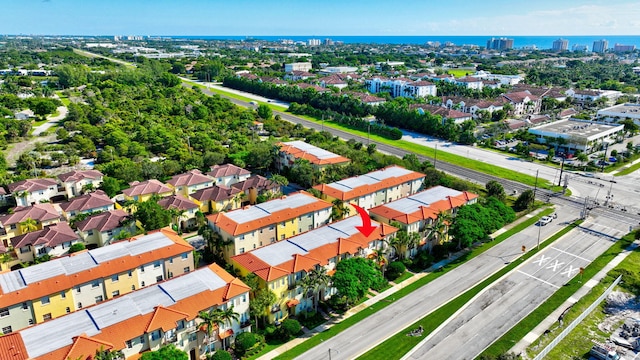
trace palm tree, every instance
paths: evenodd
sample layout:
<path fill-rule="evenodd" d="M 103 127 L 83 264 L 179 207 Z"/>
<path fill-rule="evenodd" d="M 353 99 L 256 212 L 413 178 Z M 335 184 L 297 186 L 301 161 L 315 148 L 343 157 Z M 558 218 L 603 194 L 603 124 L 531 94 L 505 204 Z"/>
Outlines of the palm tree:
<path fill-rule="evenodd" d="M 95 188 L 93 183 L 88 183 L 84 185 L 83 185 L 81 189 L 81 192 L 84 194 L 92 192 Z"/>
<path fill-rule="evenodd" d="M 27 218 L 27 219 L 20 223 L 19 226 L 20 226 L 20 230 L 22 234 L 32 232 L 38 230 L 38 222 L 35 220 L 31 218 Z"/>
<path fill-rule="evenodd" d="M 178 234 L 181 234 L 180 220 L 182 216 L 182 215 L 187 211 L 183 209 L 179 209 L 175 207 L 172 207 L 168 209 L 171 215 L 173 224 L 177 230 Z"/>
<path fill-rule="evenodd" d="M 214 327 L 216 327 L 223 323 L 222 319 L 219 317 L 219 313 L 215 311 L 219 309 L 211 309 L 208 311 L 202 311 L 198 314 L 198 318 L 202 319 L 202 324 L 206 325 L 207 344 L 211 343 L 211 337 L 213 333 Z M 207 345 L 205 349 L 205 355 L 210 346 Z"/>
<path fill-rule="evenodd" d="M 233 306 L 231 306 L 224 309 L 218 308 L 213 311 L 216 317 L 221 321 L 218 325 L 221 324 L 228 325 L 230 328 L 233 321 L 238 322 L 240 317 L 238 313 L 235 312 Z M 226 351 L 226 338 L 222 340 L 223 348 Z"/>
<path fill-rule="evenodd" d="M 333 206 L 332 208 L 331 217 L 332 221 L 340 220 L 345 218 L 345 214 L 346 215 L 349 213 L 348 208 L 343 201 L 339 199 L 336 199 L 332 201 Z"/>
<path fill-rule="evenodd" d="M 450 214 L 444 211 L 440 211 L 437 216 L 437 217 L 428 228 L 428 232 L 429 250 L 431 252 L 434 242 L 438 245 L 442 245 L 442 239 L 446 237 L 448 230 L 449 225 L 452 219 Z"/>
<path fill-rule="evenodd" d="M 321 267 L 310 270 L 306 277 L 302 279 L 301 283 L 304 293 L 312 292 L 314 296 L 313 299 L 314 309 L 317 313 L 317 306 L 318 308 L 320 290 L 326 287 L 330 281 L 330 277 L 326 272 L 326 268 Z"/>

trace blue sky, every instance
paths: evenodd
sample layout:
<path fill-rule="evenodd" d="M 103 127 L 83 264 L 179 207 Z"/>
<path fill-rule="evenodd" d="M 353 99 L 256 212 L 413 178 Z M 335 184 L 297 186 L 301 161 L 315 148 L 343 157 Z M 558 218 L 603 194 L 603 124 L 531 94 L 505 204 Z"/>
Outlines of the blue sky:
<path fill-rule="evenodd" d="M 325 0 L 321 1 L 297 0 L 172 0 L 9 0 L 2 3 L 3 15 L 0 24 L 0 34 L 149 35 L 205 35 L 214 36 L 237 35 L 415 35 L 640 35 L 640 0 L 533 0 L 526 1 L 506 0 L 410 0 L 400 1 L 378 0 Z"/>

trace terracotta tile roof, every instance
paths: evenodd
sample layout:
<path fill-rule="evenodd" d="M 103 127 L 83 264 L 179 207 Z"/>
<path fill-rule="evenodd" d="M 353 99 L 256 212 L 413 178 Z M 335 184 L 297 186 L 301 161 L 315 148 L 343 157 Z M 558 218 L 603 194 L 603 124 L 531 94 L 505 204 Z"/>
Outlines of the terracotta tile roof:
<path fill-rule="evenodd" d="M 386 102 L 386 99 L 369 94 L 362 93 L 356 92 L 351 92 L 348 94 L 358 99 L 364 103 L 371 103 Z"/>
<path fill-rule="evenodd" d="M 189 196 L 201 202 L 208 201 L 210 200 L 216 202 L 231 199 L 237 194 L 241 192 L 234 187 L 230 188 L 226 186 L 222 185 L 214 185 L 214 186 L 198 190 Z"/>
<path fill-rule="evenodd" d="M 482 79 L 477 78 L 473 77 L 461 77 L 463 78 L 459 78 L 455 79 L 456 82 L 469 83 L 482 82 Z"/>
<path fill-rule="evenodd" d="M 53 248 L 63 243 L 79 239 L 78 235 L 70 227 L 67 222 L 61 222 L 56 224 L 44 227 L 44 229 L 35 231 L 15 237 L 10 240 L 13 247 L 17 249 L 28 246 L 39 245 L 44 245 L 48 247 Z"/>
<path fill-rule="evenodd" d="M 53 179 L 45 178 L 40 179 L 28 179 L 13 183 L 7 186 L 10 193 L 14 193 L 24 191 L 33 192 L 47 189 L 53 186 L 57 188 L 57 181 Z"/>
<path fill-rule="evenodd" d="M 130 188 L 126 189 L 121 192 L 128 197 L 140 196 L 150 194 L 154 194 L 171 193 L 173 190 L 161 182 L 155 179 L 151 179 L 146 181 L 140 182 L 135 181 L 130 184 Z"/>
<path fill-rule="evenodd" d="M 189 314 L 184 312 L 179 311 L 164 307 L 165 306 L 157 306 L 154 311 L 152 316 L 146 327 L 145 333 L 149 333 L 153 331 L 161 328 L 163 332 L 167 332 L 168 330 L 176 328 L 178 320 L 189 319 Z"/>
<path fill-rule="evenodd" d="M 89 337 L 85 334 L 81 334 L 83 335 L 78 336 L 73 339 L 73 344 L 66 355 L 63 359 L 92 359 L 96 352 L 102 350 L 110 350 L 114 348 L 113 344 L 95 338 Z"/>
<path fill-rule="evenodd" d="M 29 359 L 28 353 L 27 353 L 25 345 L 19 333 L 15 332 L 0 337 L 0 359 L 5 360 L 25 360 Z"/>
<path fill-rule="evenodd" d="M 225 164 L 223 165 L 215 165 L 210 168 L 210 172 L 207 173 L 210 177 L 215 178 L 233 176 L 250 175 L 251 172 L 243 168 L 236 166 L 232 164 Z"/>
<path fill-rule="evenodd" d="M 330 152 L 328 151 L 300 141 L 293 141 L 279 144 L 281 146 L 280 151 L 291 155 L 299 159 L 304 159 L 315 165 L 323 165 L 347 163 L 351 160 L 344 157 Z"/>
<path fill-rule="evenodd" d="M 434 86 L 434 84 L 428 81 L 416 81 L 410 84 L 410 85 L 418 87 L 423 86 Z"/>
<path fill-rule="evenodd" d="M 531 101 L 537 101 L 539 98 L 536 96 L 531 94 L 527 91 L 523 91 L 521 92 L 514 92 L 503 94 L 501 95 L 505 98 L 510 101 L 514 103 L 522 103 L 527 97 Z"/>
<path fill-rule="evenodd" d="M 193 247 L 169 228 L 163 228 L 158 231 L 174 243 L 170 245 L 158 248 L 133 256 L 129 251 L 125 251 L 117 258 L 101 262 L 93 261 L 97 264 L 87 270 L 80 270 L 70 274 L 63 273 L 59 275 L 54 271 L 49 277 L 26 284 L 19 289 L 6 292 L 0 288 L 0 308 L 36 299 L 64 290 L 70 289 L 79 284 L 84 284 L 91 281 L 127 271 L 148 263 L 177 256 L 184 253 L 192 251 Z M 63 267 L 62 262 L 87 252 L 73 254 L 68 257 L 64 257 L 52 260 L 46 263 L 35 265 L 29 268 L 41 267 L 53 269 Z M 151 235 L 152 234 L 133 238 L 125 242 L 131 243 Z M 15 272 L 24 271 L 20 269 L 8 273 L 0 274 L 0 276 L 16 276 Z M 89 253 L 105 251 L 100 249 L 90 250 Z M 109 245 L 110 248 L 115 245 Z"/>
<path fill-rule="evenodd" d="M 472 116 L 468 113 L 465 113 L 454 109 L 450 109 L 446 107 L 442 106 L 438 106 L 425 104 L 412 104 L 409 108 L 416 109 L 421 109 L 425 112 L 435 115 L 439 115 L 444 118 L 451 119 L 469 118 Z"/>
<path fill-rule="evenodd" d="M 115 229 L 121 227 L 123 222 L 131 217 L 128 213 L 120 209 L 117 209 L 90 216 L 74 225 L 81 231 L 95 230 L 102 232 Z"/>
<path fill-rule="evenodd" d="M 231 185 L 231 187 L 239 191 L 245 191 L 249 189 L 254 188 L 260 191 L 273 190 L 275 191 L 280 189 L 280 185 L 262 176 L 258 175 L 253 175 L 244 181 Z"/>
<path fill-rule="evenodd" d="M 569 117 L 578 113 L 575 109 L 572 108 L 561 110 L 558 116 L 561 117 Z"/>
<path fill-rule="evenodd" d="M 181 195 L 170 195 L 172 196 L 165 197 L 159 200 L 158 204 L 165 209 L 169 209 L 174 208 L 180 210 L 187 210 L 199 208 L 197 204 Z"/>
<path fill-rule="evenodd" d="M 62 182 L 77 182 L 84 179 L 91 179 L 95 180 L 99 179 L 104 176 L 100 171 L 96 170 L 76 170 L 58 175 L 58 179 Z"/>
<path fill-rule="evenodd" d="M 310 88 L 313 89 L 318 92 L 323 92 L 332 91 L 329 89 L 323 88 L 317 85 L 310 84 L 304 83 L 298 83 L 298 84 L 293 85 L 298 87 L 301 89 L 306 89 Z"/>
<path fill-rule="evenodd" d="M 332 204 L 314 197 L 304 191 L 300 191 L 280 198 L 268 201 L 264 203 L 235 210 L 225 213 L 220 213 L 208 215 L 207 219 L 216 226 L 223 230 L 227 233 L 236 236 L 242 234 L 295 218 L 305 214 L 325 209 L 331 208 Z M 252 214 L 251 219 L 246 219 L 245 214 Z M 305 205 L 299 206 L 295 204 L 303 201 Z"/>
<path fill-rule="evenodd" d="M 17 207 L 13 209 L 13 213 L 0 216 L 0 223 L 5 227 L 14 224 L 18 224 L 30 218 L 31 219 L 41 222 L 52 220 L 60 218 L 60 215 L 53 205 L 49 203 L 41 203 L 26 207 Z"/>
<path fill-rule="evenodd" d="M 478 195 L 464 191 L 462 192 L 441 186 L 436 186 L 411 196 L 372 208 L 368 211 L 373 217 L 378 216 L 405 224 L 411 224 L 421 220 L 432 219 L 436 219 L 440 211 L 447 211 L 461 206 L 478 197 Z"/>
<path fill-rule="evenodd" d="M 214 181 L 211 178 L 203 174 L 199 170 L 195 169 L 182 174 L 175 175 L 166 183 L 175 187 L 182 186 L 191 186 L 205 183 Z"/>
<path fill-rule="evenodd" d="M 314 186 L 315 189 L 328 196 L 345 201 L 358 198 L 381 190 L 386 189 L 419 179 L 423 179 L 426 175 L 393 165 L 383 169 L 366 174 L 342 180 L 332 183 Z M 389 176 L 384 174 L 389 172 Z"/>
<path fill-rule="evenodd" d="M 106 193 L 101 190 L 97 190 L 99 191 L 94 192 L 70 199 L 69 201 L 59 204 L 60 208 L 65 212 L 78 211 L 85 211 L 114 205 L 114 201 L 110 199 Z"/>

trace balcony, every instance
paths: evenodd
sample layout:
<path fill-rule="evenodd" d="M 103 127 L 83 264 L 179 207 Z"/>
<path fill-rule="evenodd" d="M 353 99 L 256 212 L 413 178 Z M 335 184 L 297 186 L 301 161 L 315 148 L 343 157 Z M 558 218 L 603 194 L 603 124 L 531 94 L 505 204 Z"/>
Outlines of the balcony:
<path fill-rule="evenodd" d="M 276 313 L 280 311 L 281 309 L 279 304 L 272 306 L 270 312 L 272 313 Z"/>
<path fill-rule="evenodd" d="M 240 327 L 244 329 L 245 328 L 251 326 L 251 321 L 248 319 L 240 323 Z"/>
<path fill-rule="evenodd" d="M 177 334 L 175 333 L 171 335 L 165 335 L 164 339 L 163 340 L 163 344 L 174 343 L 176 343 L 178 340 Z"/>
<path fill-rule="evenodd" d="M 297 283 L 289 283 L 288 288 L 288 290 L 293 290 L 297 288 Z"/>

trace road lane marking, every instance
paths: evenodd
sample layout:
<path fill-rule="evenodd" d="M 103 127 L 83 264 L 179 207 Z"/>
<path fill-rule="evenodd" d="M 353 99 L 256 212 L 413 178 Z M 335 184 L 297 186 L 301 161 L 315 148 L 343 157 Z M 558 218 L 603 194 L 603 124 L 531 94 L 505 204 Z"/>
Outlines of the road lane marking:
<path fill-rule="evenodd" d="M 539 266 L 543 266 L 543 262 L 551 258 L 543 255 L 541 255 L 539 259 L 534 261 L 533 263 L 535 263 L 539 265 Z"/>
<path fill-rule="evenodd" d="M 583 260 L 589 263 L 592 261 L 585 258 L 579 256 L 568 252 L 554 247 L 549 247 L 552 249 L 560 252 L 566 254 L 573 256 L 576 258 Z"/>
<path fill-rule="evenodd" d="M 580 270 L 577 268 L 572 267 L 574 266 L 569 265 L 569 267 L 565 269 L 565 270 L 561 272 L 561 275 L 566 275 L 570 278 L 572 276 L 572 272 L 575 271 Z"/>
<path fill-rule="evenodd" d="M 523 272 L 519 270 L 516 270 L 520 273 L 527 276 L 542 282 L 553 287 L 557 289 L 561 288 L 560 287 L 551 283 L 547 281 L 534 276 L 527 273 Z"/>
<path fill-rule="evenodd" d="M 558 268 L 559 267 L 560 267 L 565 263 L 560 261 L 556 259 L 554 264 L 551 264 L 545 268 L 547 269 L 551 269 L 555 272 Z"/>

